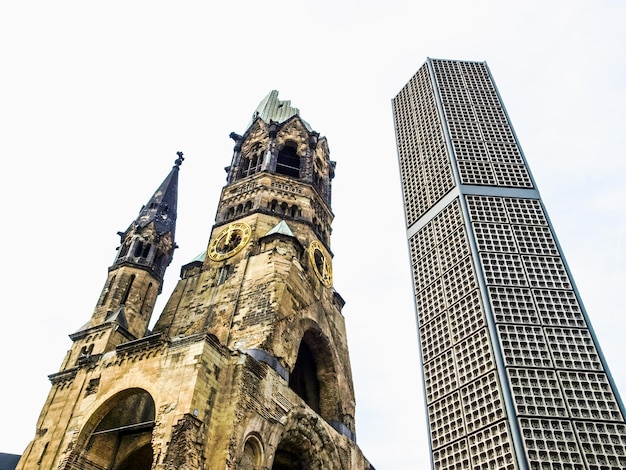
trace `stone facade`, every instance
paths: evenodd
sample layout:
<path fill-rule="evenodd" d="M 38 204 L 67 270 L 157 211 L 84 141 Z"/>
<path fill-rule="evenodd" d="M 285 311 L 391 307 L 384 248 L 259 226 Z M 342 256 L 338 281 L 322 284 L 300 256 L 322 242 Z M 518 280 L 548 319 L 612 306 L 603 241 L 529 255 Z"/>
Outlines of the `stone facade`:
<path fill-rule="evenodd" d="M 330 236 L 333 215 L 330 206 L 334 162 L 330 162 L 327 142 L 299 117 L 297 108 L 286 107 L 273 91 L 261 104 L 244 136 L 231 134 L 236 147 L 205 256 L 182 267 L 181 278 L 152 331 L 146 327 L 174 245 L 174 225 L 158 226 L 146 211 L 122 235 L 121 249 L 90 322 L 70 337 L 75 341 L 59 372 L 50 376 L 52 388 L 37 425 L 36 435 L 21 459 L 18 469 L 264 469 L 268 470 L 327 469 L 373 469 L 356 445 L 355 404 L 342 308 L 343 300 L 332 287 Z M 176 202 L 166 197 L 155 202 L 172 210 Z M 166 190 L 177 180 L 168 179 Z"/>

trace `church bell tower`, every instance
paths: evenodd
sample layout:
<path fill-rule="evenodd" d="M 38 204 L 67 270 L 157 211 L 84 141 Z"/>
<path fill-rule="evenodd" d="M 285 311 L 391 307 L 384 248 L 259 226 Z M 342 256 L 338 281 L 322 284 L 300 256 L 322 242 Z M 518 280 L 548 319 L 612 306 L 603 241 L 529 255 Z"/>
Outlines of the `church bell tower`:
<path fill-rule="evenodd" d="M 183 160 L 181 152 L 166 179 L 121 237 L 120 247 L 90 321 L 70 336 L 73 342 L 59 372 L 50 376 L 52 387 L 37 424 L 36 435 L 25 451 L 17 469 L 111 470 L 188 469 L 298 470 L 373 469 L 356 444 L 355 403 L 341 297 L 333 288 L 331 236 L 331 185 L 336 164 L 330 160 L 327 141 L 299 116 L 299 111 L 273 91 L 260 103 L 243 135 L 231 133 L 235 148 L 206 251 L 181 269 L 181 278 L 151 332 L 148 326 L 165 270 L 173 256 L 179 169 Z"/>

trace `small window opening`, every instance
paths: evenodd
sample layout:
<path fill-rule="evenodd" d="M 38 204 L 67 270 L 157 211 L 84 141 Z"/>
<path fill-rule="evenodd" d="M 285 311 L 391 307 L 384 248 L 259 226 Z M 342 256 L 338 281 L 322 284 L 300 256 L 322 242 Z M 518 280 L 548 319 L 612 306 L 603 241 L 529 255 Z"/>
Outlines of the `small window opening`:
<path fill-rule="evenodd" d="M 224 284 L 228 277 L 230 272 L 230 268 L 229 265 L 225 265 L 220 268 L 220 269 L 218 273 L 217 285 L 219 285 Z"/>
<path fill-rule="evenodd" d="M 144 308 L 146 306 L 146 302 L 149 301 L 150 298 L 152 294 L 153 284 L 151 283 L 150 282 L 147 288 L 144 296 L 140 310 L 140 313 L 143 314 Z"/>
<path fill-rule="evenodd" d="M 107 300 L 111 290 L 113 284 L 116 278 L 116 275 L 113 275 L 110 280 L 108 284 L 105 288 L 104 294 L 102 299 L 101 306 L 104 305 Z"/>
<path fill-rule="evenodd" d="M 135 279 L 135 275 L 134 274 L 130 276 L 130 277 L 126 290 L 122 299 L 121 304 L 124 305 L 127 301 L 129 297 L 130 291 Z"/>

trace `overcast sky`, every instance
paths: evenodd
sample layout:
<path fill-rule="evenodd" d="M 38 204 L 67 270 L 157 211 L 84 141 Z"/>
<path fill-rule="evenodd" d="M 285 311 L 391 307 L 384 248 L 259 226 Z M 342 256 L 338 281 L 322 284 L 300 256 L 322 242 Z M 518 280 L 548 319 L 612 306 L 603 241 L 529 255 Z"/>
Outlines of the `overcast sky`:
<path fill-rule="evenodd" d="M 626 4 L 622 1 L 313 1 L 150 2 L 22 1 L 0 3 L 0 154 L 3 162 L 0 294 L 0 452 L 21 453 L 34 435 L 37 417 L 51 387 L 46 376 L 57 371 L 71 342 L 68 337 L 90 318 L 119 241 L 116 231 L 126 229 L 170 169 L 179 150 L 186 154 L 180 177 L 176 251 L 153 322 L 178 279 L 179 269 L 205 249 L 233 148 L 229 132 L 243 133 L 257 104 L 273 88 L 300 109 L 302 117 L 327 138 L 337 169 L 333 185 L 334 286 L 347 302 L 344 308 L 357 401 L 357 437 L 365 456 L 379 469 L 426 469 L 430 467 L 409 263 L 390 101 L 428 57 L 488 61 L 618 387 L 626 394 L 624 293 L 626 286 L 626 162 L 624 146 L 626 98 Z"/>

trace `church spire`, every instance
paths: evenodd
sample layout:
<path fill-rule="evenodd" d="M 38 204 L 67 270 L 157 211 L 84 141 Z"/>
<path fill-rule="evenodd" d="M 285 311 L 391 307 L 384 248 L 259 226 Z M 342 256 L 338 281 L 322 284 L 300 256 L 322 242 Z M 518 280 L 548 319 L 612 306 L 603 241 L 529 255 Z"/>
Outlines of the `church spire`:
<path fill-rule="evenodd" d="M 183 159 L 183 153 L 179 151 L 173 167 L 168 175 L 154 193 L 150 199 L 141 209 L 137 217 L 124 232 L 118 232 L 121 238 L 121 245 L 114 266 L 125 264 L 133 264 L 149 268 L 161 280 L 173 256 L 173 251 L 176 247 L 174 240 L 177 214 L 178 175 Z"/>
<path fill-rule="evenodd" d="M 178 175 L 180 166 L 184 159 L 181 151 L 177 152 L 178 157 L 169 174 L 154 193 L 146 205 L 143 206 L 137 218 L 134 223 L 139 227 L 143 228 L 154 222 L 156 232 L 161 235 L 171 232 L 173 238 L 175 230 L 178 186 Z"/>

